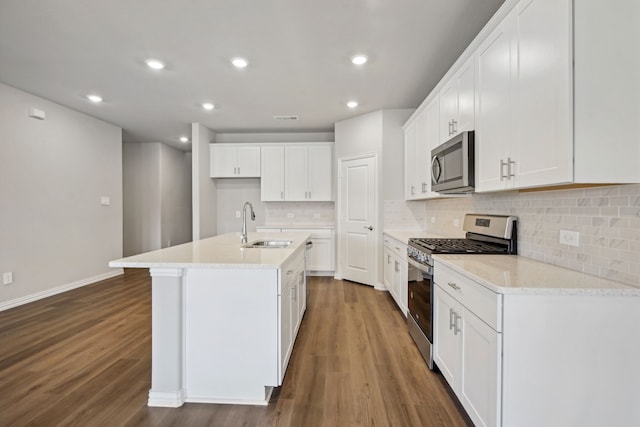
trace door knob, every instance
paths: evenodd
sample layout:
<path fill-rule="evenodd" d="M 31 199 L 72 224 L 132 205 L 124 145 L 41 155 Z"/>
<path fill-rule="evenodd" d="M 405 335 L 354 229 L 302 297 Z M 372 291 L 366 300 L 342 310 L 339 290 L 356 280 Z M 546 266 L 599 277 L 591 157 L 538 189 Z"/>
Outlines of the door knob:
<path fill-rule="evenodd" d="M 372 231 L 373 231 L 373 227 L 371 226 L 365 226 L 364 228 L 369 230 Z"/>

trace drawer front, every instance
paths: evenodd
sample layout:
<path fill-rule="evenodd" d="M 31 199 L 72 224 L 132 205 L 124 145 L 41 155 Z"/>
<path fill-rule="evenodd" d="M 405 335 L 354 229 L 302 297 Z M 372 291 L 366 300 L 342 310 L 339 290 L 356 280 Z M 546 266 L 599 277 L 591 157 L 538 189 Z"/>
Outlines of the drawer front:
<path fill-rule="evenodd" d="M 392 252 L 402 259 L 402 260 L 407 261 L 407 245 L 385 235 L 384 240 L 384 245 Z"/>
<path fill-rule="evenodd" d="M 450 295 L 492 328 L 498 332 L 502 332 L 502 296 L 486 288 L 447 266 L 442 264 L 435 260 L 434 275 L 434 283 Z"/>

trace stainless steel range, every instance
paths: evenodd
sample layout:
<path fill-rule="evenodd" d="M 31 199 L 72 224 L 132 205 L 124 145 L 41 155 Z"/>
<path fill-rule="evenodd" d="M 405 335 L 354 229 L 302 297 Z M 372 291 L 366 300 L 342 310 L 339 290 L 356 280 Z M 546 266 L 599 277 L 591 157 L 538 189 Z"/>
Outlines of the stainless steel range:
<path fill-rule="evenodd" d="M 517 218 L 513 216 L 493 215 L 467 214 L 464 219 L 463 230 L 467 233 L 465 238 L 410 238 L 407 250 L 410 267 L 408 283 L 408 313 L 407 322 L 410 333 L 427 364 L 433 370 L 433 354 L 432 350 L 433 336 L 433 263 L 432 254 L 517 254 Z"/>

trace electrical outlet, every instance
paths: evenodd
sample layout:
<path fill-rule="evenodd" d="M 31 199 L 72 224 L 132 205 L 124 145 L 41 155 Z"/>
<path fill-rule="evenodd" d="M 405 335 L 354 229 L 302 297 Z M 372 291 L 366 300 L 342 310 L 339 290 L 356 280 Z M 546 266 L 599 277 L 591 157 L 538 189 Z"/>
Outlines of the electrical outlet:
<path fill-rule="evenodd" d="M 559 237 L 559 243 L 562 244 L 577 247 L 579 246 L 579 232 L 576 231 L 560 230 Z"/>
<path fill-rule="evenodd" d="M 289 219 L 293 219 L 295 215 L 292 213 L 287 213 L 287 218 Z"/>
<path fill-rule="evenodd" d="M 13 283 L 13 276 L 12 272 L 7 272 L 3 273 L 3 284 L 5 285 L 9 285 Z"/>
<path fill-rule="evenodd" d="M 102 196 L 101 199 L 101 205 L 104 206 L 109 206 L 110 204 L 110 197 L 108 196 Z"/>
<path fill-rule="evenodd" d="M 241 211 L 237 210 L 236 212 L 235 210 L 235 218 L 240 218 L 241 216 Z"/>

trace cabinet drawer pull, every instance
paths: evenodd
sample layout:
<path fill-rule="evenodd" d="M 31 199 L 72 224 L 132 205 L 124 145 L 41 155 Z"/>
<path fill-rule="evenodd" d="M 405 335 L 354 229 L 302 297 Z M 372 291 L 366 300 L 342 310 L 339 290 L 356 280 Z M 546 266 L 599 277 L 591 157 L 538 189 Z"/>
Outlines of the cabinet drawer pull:
<path fill-rule="evenodd" d="M 501 158 L 500 163 L 500 180 L 508 179 L 508 175 L 505 175 L 503 171 L 505 166 L 508 166 L 507 162 L 504 162 Z"/>
<path fill-rule="evenodd" d="M 461 289 L 457 284 L 452 282 L 447 282 L 448 286 L 449 286 L 455 290 L 459 290 Z"/>

